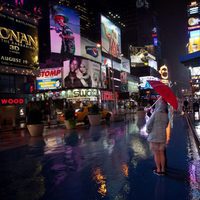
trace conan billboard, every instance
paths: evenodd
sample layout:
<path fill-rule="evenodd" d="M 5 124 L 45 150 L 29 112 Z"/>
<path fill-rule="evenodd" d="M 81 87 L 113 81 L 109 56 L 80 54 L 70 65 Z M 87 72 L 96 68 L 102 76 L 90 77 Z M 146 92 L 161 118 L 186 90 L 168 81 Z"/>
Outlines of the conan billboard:
<path fill-rule="evenodd" d="M 31 67 L 31 69 L 34 65 L 38 65 L 38 30 L 36 26 L 28 22 L 6 14 L 2 13 L 0 13 L 0 53 L 1 51 L 0 60 L 0 65 L 18 67 Z"/>
<path fill-rule="evenodd" d="M 50 32 L 51 48 L 51 52 L 56 53 L 58 53 L 64 55 L 80 55 L 80 21 L 79 14 L 75 11 L 64 6 L 58 5 L 52 5 L 50 9 Z"/>
<path fill-rule="evenodd" d="M 121 32 L 119 28 L 115 25 L 108 19 L 105 17 L 101 15 L 101 39 L 102 51 L 106 53 L 110 54 L 115 57 L 119 58 L 121 53 Z"/>

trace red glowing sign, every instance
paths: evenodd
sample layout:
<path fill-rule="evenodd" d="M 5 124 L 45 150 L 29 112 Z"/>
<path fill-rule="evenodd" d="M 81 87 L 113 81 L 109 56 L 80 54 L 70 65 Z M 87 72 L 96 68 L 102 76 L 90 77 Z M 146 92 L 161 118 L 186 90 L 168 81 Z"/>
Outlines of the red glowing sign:
<path fill-rule="evenodd" d="M 114 97 L 112 92 L 108 91 L 102 91 L 101 96 L 102 100 L 107 100 L 110 101 L 108 100 L 113 101 L 114 99 Z M 119 93 L 115 92 L 115 98 L 118 99 L 118 94 Z"/>
<path fill-rule="evenodd" d="M 48 79 L 51 78 L 61 78 L 61 74 L 62 70 L 61 68 L 53 68 L 51 69 L 42 69 L 40 70 L 40 74 L 38 78 L 37 76 L 37 80 L 47 79 L 48 77 Z"/>
<path fill-rule="evenodd" d="M 4 98 L 0 99 L 1 104 L 4 105 L 20 105 L 24 104 L 24 99 L 22 98 Z"/>

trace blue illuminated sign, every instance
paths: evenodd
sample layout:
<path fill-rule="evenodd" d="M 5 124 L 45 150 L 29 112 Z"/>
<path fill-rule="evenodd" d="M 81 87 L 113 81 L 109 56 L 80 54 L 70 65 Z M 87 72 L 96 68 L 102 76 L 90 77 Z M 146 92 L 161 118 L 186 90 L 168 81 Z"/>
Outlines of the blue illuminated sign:
<path fill-rule="evenodd" d="M 153 42 L 154 46 L 158 46 L 158 40 L 155 36 L 155 38 L 153 38 Z"/>
<path fill-rule="evenodd" d="M 200 30 L 193 30 L 195 31 L 190 31 L 189 34 L 190 34 L 190 38 L 199 37 L 200 37 Z"/>

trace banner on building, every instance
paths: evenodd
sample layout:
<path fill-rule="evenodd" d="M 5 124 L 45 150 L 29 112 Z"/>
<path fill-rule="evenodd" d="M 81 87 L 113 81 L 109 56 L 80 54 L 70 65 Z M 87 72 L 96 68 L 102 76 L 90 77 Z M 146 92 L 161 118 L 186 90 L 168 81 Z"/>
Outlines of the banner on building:
<path fill-rule="evenodd" d="M 64 6 L 58 5 L 51 5 L 50 10 L 50 30 L 51 48 L 51 52 L 61 54 L 65 56 L 72 55 L 80 55 L 80 21 L 79 14 L 75 11 Z"/>
<path fill-rule="evenodd" d="M 63 83 L 65 88 L 101 88 L 101 79 L 100 68 L 100 64 L 89 60 L 78 57 L 74 57 L 70 60 L 64 61 L 63 66 Z"/>
<path fill-rule="evenodd" d="M 0 13 L 0 53 L 1 51 L 0 60 L 0 65 L 18 67 L 25 67 L 32 68 L 38 66 L 38 31 L 37 26 L 21 19 L 2 13 Z"/>

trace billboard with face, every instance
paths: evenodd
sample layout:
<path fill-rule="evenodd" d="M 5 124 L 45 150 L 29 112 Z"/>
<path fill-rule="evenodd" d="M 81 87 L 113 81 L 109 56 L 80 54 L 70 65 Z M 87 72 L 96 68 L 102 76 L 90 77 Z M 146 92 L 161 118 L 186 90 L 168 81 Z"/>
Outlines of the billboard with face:
<path fill-rule="evenodd" d="M 101 15 L 101 39 L 102 51 L 112 55 L 113 56 L 119 58 L 121 53 L 121 32 L 119 28 L 115 25 L 108 19 L 105 17 Z"/>
<path fill-rule="evenodd" d="M 63 55 L 80 55 L 80 19 L 78 13 L 73 10 L 61 5 L 52 5 L 50 11 L 50 30 L 51 48 L 51 52 L 55 53 L 59 53 Z"/>
<path fill-rule="evenodd" d="M 87 39 L 88 38 L 81 37 L 81 56 L 82 56 L 91 60 L 93 60 L 97 62 L 101 62 L 101 52 L 100 48 L 97 48 L 96 43 L 93 42 Z"/>
<path fill-rule="evenodd" d="M 1 51 L 0 60 L 0 65 L 10 66 L 25 67 L 31 67 L 31 69 L 34 65 L 38 65 L 38 31 L 37 26 L 32 24 L 27 21 L 22 20 L 17 18 L 13 16 L 9 16 L 6 14 L 0 13 L 0 53 Z"/>
<path fill-rule="evenodd" d="M 83 59 L 79 57 L 74 57 L 70 60 L 64 61 L 63 68 L 63 79 L 64 87 L 69 88 L 97 88 L 101 87 L 100 72 L 100 64 L 90 61 L 86 59 Z"/>
<path fill-rule="evenodd" d="M 191 53 L 198 51 L 200 51 L 200 37 L 193 37 L 195 38 L 191 38 L 189 39 L 188 52 Z"/>

